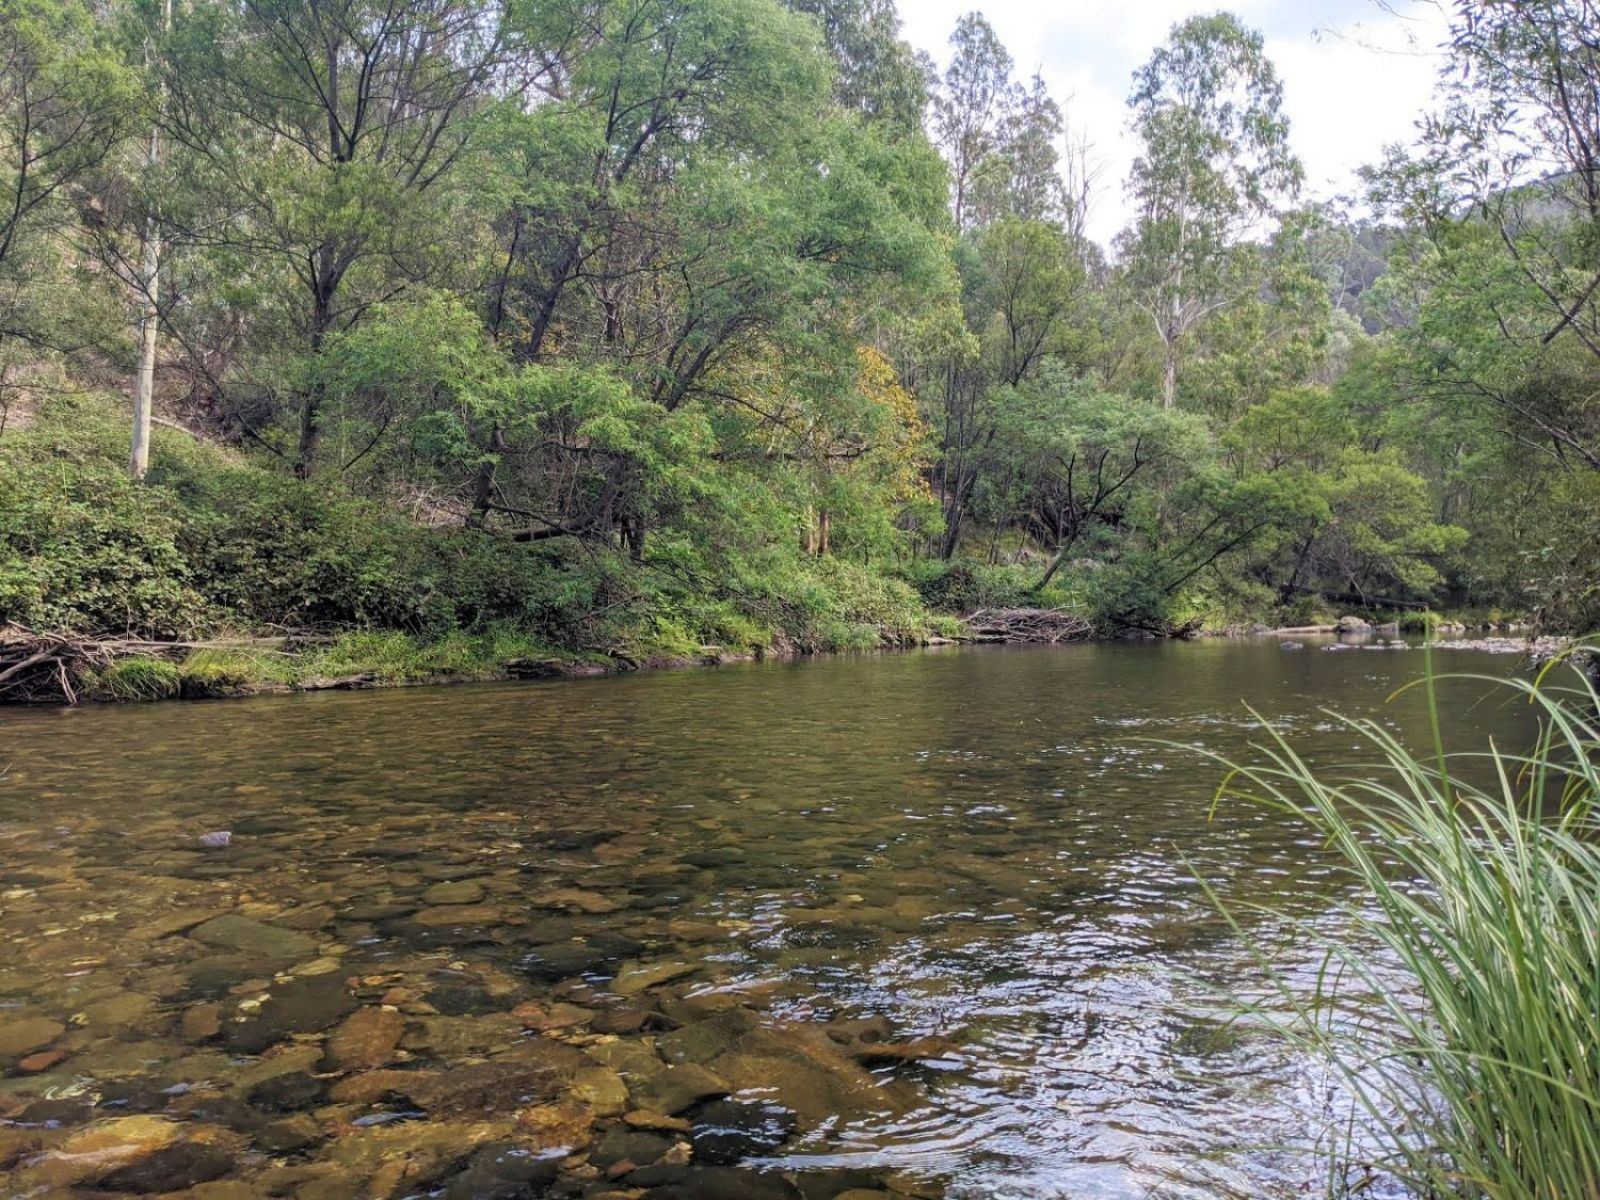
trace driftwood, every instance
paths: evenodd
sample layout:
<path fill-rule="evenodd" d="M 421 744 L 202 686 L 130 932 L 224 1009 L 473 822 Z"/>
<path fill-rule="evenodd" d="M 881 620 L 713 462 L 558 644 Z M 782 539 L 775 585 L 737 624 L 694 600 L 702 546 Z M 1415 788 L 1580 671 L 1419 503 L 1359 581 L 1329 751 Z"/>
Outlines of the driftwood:
<path fill-rule="evenodd" d="M 978 642 L 1012 642 L 1053 644 L 1087 638 L 1093 631 L 1092 623 L 1080 614 L 1060 608 L 980 609 L 964 619 L 968 638 Z"/>

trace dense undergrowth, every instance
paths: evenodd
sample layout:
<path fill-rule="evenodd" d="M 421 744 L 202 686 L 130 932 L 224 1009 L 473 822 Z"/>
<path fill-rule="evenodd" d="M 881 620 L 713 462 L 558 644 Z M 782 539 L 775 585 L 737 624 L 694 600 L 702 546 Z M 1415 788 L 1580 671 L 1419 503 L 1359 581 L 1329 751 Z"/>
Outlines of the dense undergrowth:
<path fill-rule="evenodd" d="M 455 524 L 428 524 L 379 499 L 355 495 L 323 480 L 304 483 L 174 429 L 157 429 L 150 473 L 143 483 L 130 482 L 122 461 L 124 436 L 115 402 L 80 394 L 51 401 L 27 428 L 0 437 L 0 611 L 7 623 L 35 630 L 187 642 L 286 638 L 285 642 L 205 647 L 171 656 L 132 655 L 87 679 L 90 695 L 119 700 L 221 695 L 362 674 L 381 682 L 501 677 L 510 665 L 542 662 L 620 667 L 715 656 L 803 653 L 913 644 L 956 629 L 953 612 L 1020 601 L 1073 603 L 1063 590 L 1031 596 L 1029 571 L 999 567 L 898 571 L 768 544 L 757 554 L 724 556 L 715 578 L 632 559 L 621 550 L 568 539 L 529 544 Z"/>

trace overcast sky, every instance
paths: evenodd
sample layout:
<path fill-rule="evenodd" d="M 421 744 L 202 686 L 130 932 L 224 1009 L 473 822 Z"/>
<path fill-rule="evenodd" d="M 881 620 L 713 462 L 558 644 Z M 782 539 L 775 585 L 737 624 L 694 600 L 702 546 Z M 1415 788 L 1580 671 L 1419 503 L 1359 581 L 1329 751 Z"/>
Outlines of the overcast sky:
<path fill-rule="evenodd" d="M 1410 140 L 1413 122 L 1429 97 L 1446 26 L 1442 10 L 1426 0 L 1394 0 L 1386 7 L 1377 0 L 1231 0 L 1202 4 L 1175 0 L 899 0 L 905 37 L 944 65 L 948 57 L 948 37 L 959 15 L 977 9 L 985 14 L 1012 55 L 1021 79 L 1041 70 L 1074 132 L 1086 132 L 1101 172 L 1089 228 L 1096 240 L 1107 243 L 1128 218 L 1121 191 L 1134 154 L 1128 133 L 1126 101 L 1132 74 L 1180 19 L 1226 7 L 1265 35 L 1267 50 L 1284 83 L 1293 146 L 1306 166 L 1308 195 L 1322 199 L 1354 188 L 1356 167 L 1377 159 L 1385 143 Z"/>

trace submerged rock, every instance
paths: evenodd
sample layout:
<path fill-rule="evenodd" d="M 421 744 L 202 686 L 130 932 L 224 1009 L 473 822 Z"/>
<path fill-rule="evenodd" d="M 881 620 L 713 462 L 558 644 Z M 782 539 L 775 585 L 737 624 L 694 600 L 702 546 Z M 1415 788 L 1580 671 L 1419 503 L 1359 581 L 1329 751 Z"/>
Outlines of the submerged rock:
<path fill-rule="evenodd" d="M 727 1081 L 704 1067 L 691 1063 L 684 1063 L 664 1070 L 630 1085 L 637 1106 L 668 1115 L 675 1115 L 705 1099 L 726 1095 L 731 1089 Z"/>
<path fill-rule="evenodd" d="M 49 1045 L 65 1032 L 65 1026 L 57 1021 L 41 1017 L 27 1017 L 0 1022 L 0 1059 L 14 1059 Z"/>
<path fill-rule="evenodd" d="M 711 1165 L 734 1166 L 749 1157 L 771 1152 L 784 1144 L 797 1131 L 798 1119 L 794 1112 L 779 1105 L 760 1101 L 718 1100 L 706 1104 L 694 1112 L 692 1139 L 696 1160 Z"/>
<path fill-rule="evenodd" d="M 368 1006 L 356 1010 L 335 1029 L 328 1039 L 326 1050 L 327 1065 L 333 1070 L 348 1071 L 381 1067 L 392 1061 L 406 1028 L 405 1018 L 393 1009 L 374 1006 Z"/>
<path fill-rule="evenodd" d="M 187 936 L 206 945 L 269 959 L 304 959 L 316 949 L 315 939 L 305 933 L 276 927 L 236 914 L 228 914 L 210 919 L 190 929 Z"/>
<path fill-rule="evenodd" d="M 234 1156 L 221 1146 L 184 1140 L 165 1147 L 96 1179 L 92 1186 L 107 1191 L 141 1194 L 169 1193 L 191 1188 L 220 1178 L 234 1170 Z"/>
<path fill-rule="evenodd" d="M 483 899 L 485 893 L 482 885 L 475 880 L 465 878 L 464 880 L 440 882 L 429 887 L 422 894 L 423 902 L 428 905 L 466 905 L 475 904 Z"/>
<path fill-rule="evenodd" d="M 697 972 L 698 964 L 675 961 L 670 962 L 650 963 L 629 962 L 624 964 L 608 986 L 610 990 L 620 995 L 629 996 Z"/>

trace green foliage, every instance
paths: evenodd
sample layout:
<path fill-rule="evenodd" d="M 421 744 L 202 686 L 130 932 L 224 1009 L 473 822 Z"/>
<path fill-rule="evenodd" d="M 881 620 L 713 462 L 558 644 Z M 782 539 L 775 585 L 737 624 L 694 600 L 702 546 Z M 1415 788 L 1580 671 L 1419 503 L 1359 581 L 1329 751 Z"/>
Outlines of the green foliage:
<path fill-rule="evenodd" d="M 1422 1195 L 1474 1200 L 1518 1200 L 1591 1194 L 1600 1183 L 1600 848 L 1597 696 L 1586 675 L 1570 690 L 1520 681 L 1500 685 L 1538 710 L 1543 732 L 1526 755 L 1495 746 L 1461 757 L 1414 755 L 1377 721 L 1346 722 L 1375 758 L 1374 766 L 1336 774 L 1309 764 L 1280 736 L 1262 748 L 1261 759 L 1233 767 L 1220 795 L 1293 815 L 1333 850 L 1357 893 L 1334 934 L 1325 920 L 1296 928 L 1329 956 L 1315 994 L 1275 974 L 1276 996 L 1291 1018 L 1270 1018 L 1298 1044 L 1316 1053 L 1355 1096 L 1363 1134 L 1384 1152 L 1377 1165 Z M 1366 1162 L 1336 1162 L 1334 1177 L 1371 1169 Z"/>
<path fill-rule="evenodd" d="M 86 680 L 89 693 L 98 699 L 128 702 L 164 700 L 179 697 L 182 687 L 182 672 L 177 665 L 166 659 L 143 656 L 120 658 Z"/>
<path fill-rule="evenodd" d="M 36 428 L 0 439 L 0 620 L 43 630 L 77 630 L 168 637 L 190 634 L 204 626 L 213 615 L 181 546 L 184 525 L 169 497 L 129 482 L 115 432 L 100 414 L 64 404 L 68 429 Z"/>

